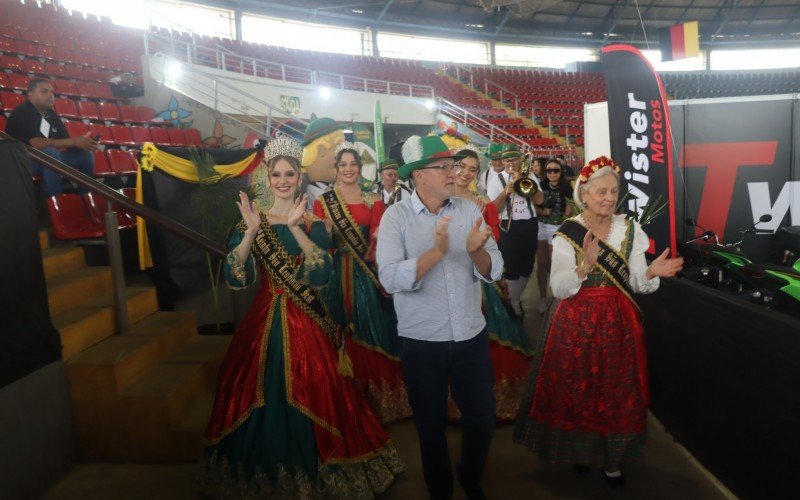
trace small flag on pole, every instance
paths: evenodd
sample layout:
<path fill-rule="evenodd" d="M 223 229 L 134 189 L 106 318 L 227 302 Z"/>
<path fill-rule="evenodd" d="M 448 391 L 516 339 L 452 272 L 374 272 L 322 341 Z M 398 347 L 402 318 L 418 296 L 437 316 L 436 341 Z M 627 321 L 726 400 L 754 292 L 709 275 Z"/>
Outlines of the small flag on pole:
<path fill-rule="evenodd" d="M 697 20 L 685 23 L 671 26 L 660 30 L 660 48 L 662 61 L 670 61 L 699 56 L 699 33 Z"/>

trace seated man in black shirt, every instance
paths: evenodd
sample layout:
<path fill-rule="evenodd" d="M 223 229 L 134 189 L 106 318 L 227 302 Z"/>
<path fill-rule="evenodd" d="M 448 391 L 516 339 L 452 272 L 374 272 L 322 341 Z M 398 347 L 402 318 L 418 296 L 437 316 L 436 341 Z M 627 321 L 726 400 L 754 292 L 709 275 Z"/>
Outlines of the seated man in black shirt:
<path fill-rule="evenodd" d="M 82 136 L 70 137 L 59 115 L 53 110 L 54 98 L 53 88 L 47 79 L 33 78 L 28 85 L 27 100 L 13 110 L 7 121 L 6 132 L 13 137 L 34 147 L 91 177 L 94 175 L 94 158 L 92 153 L 97 147 L 97 142 L 92 139 L 88 133 Z M 57 173 L 34 162 L 33 175 L 43 175 L 45 194 L 49 196 L 60 194 L 62 190 L 61 178 Z M 85 193 L 85 189 L 79 186 L 79 193 Z"/>

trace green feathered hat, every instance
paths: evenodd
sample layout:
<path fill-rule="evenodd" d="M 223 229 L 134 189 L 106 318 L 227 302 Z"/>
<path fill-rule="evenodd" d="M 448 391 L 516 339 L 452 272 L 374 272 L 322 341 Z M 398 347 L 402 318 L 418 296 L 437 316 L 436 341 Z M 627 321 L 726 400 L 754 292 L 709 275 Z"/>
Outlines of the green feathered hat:
<path fill-rule="evenodd" d="M 437 136 L 430 136 L 422 137 L 415 135 L 408 138 L 403 145 L 402 150 L 404 165 L 398 169 L 399 177 L 404 180 L 408 179 L 413 171 L 437 160 L 442 159 L 451 158 L 458 161 L 465 156 L 452 154 L 447 146 L 441 138 Z"/>

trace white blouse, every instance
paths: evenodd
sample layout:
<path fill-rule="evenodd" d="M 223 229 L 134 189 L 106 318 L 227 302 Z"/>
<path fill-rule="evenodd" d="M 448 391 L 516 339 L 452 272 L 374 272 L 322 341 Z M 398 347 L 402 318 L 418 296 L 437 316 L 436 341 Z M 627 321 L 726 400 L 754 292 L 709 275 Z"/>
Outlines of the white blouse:
<path fill-rule="evenodd" d="M 581 279 L 576 273 L 576 252 L 573 246 L 562 237 L 557 235 L 552 240 L 553 253 L 552 257 L 550 283 L 554 297 L 564 299 L 575 295 L 579 290 L 585 278 Z M 648 264 L 645 258 L 645 253 L 649 247 L 649 238 L 638 223 L 633 222 L 634 228 L 633 244 L 628 263 L 630 273 L 629 284 L 634 293 L 646 294 L 654 292 L 661 285 L 658 277 L 648 280 L 646 276 Z M 621 215 L 613 215 L 609 237 L 605 243 L 619 252 L 625 238 L 626 231 L 625 216 Z M 583 215 L 578 215 L 572 219 L 585 226 Z"/>

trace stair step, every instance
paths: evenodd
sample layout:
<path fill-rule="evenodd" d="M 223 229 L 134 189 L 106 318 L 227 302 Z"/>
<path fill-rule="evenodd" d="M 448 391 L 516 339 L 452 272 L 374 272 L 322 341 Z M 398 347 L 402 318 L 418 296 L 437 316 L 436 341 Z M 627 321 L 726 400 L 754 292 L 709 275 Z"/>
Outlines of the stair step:
<path fill-rule="evenodd" d="M 53 324 L 59 330 L 62 344 L 62 355 L 64 359 L 69 359 L 84 350 L 94 345 L 113 334 L 115 330 L 114 313 L 110 303 L 113 299 L 109 297 L 102 297 L 87 303 L 85 307 L 80 307 L 67 310 L 53 318 Z M 155 289 L 151 287 L 129 287 L 125 291 L 127 302 L 129 319 L 133 324 L 158 310 L 155 295 Z"/>
<path fill-rule="evenodd" d="M 48 280 L 47 288 L 49 307 L 51 316 L 55 316 L 68 309 L 82 305 L 88 301 L 102 294 L 108 293 L 111 289 L 111 276 L 110 269 L 106 267 L 83 267 L 83 268 L 67 272 Z"/>
<path fill-rule="evenodd" d="M 65 248 L 49 248 L 42 251 L 45 276 L 47 280 L 51 279 L 59 275 L 85 267 L 85 258 L 83 249 L 75 247 L 67 247 Z"/>
<path fill-rule="evenodd" d="M 49 234 L 49 230 L 41 230 L 38 232 L 39 236 L 39 241 L 41 250 L 44 250 L 50 248 Z"/>
<path fill-rule="evenodd" d="M 113 336 L 78 354 L 67 361 L 68 372 L 72 385 L 73 401 L 92 400 L 100 394 L 106 397 L 112 397 L 142 376 L 145 372 L 178 346 L 196 334 L 196 325 L 194 312 L 156 312 L 132 326 L 131 334 Z"/>
<path fill-rule="evenodd" d="M 196 336 L 184 344 L 169 357 L 169 362 L 176 363 L 198 363 L 204 366 L 206 385 L 206 389 L 210 392 L 214 392 L 216 388 L 218 372 L 232 338 L 232 336 Z"/>
<path fill-rule="evenodd" d="M 121 392 L 120 396 L 125 400 L 131 411 L 126 415 L 129 417 L 140 412 L 153 416 L 158 415 L 159 411 L 153 411 L 157 408 L 162 408 L 166 410 L 166 414 L 159 415 L 160 420 L 157 424 L 159 427 L 169 429 L 185 415 L 187 408 L 199 392 L 203 391 L 205 383 L 205 376 L 202 364 L 192 363 L 172 363 L 166 362 L 151 367 L 144 376 Z"/>
<path fill-rule="evenodd" d="M 186 408 L 183 418 L 179 420 L 173 428 L 177 432 L 194 434 L 199 440 L 205 431 L 211 416 L 215 394 L 208 392 L 204 392 L 196 395 L 194 399 Z"/>

